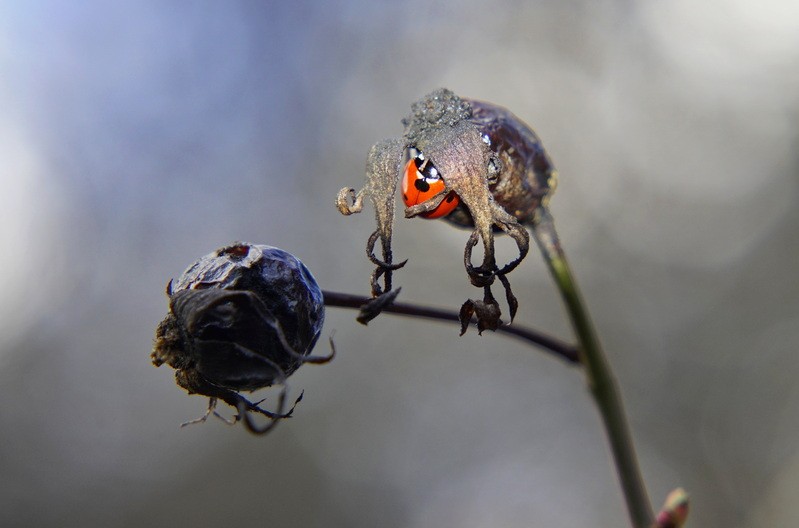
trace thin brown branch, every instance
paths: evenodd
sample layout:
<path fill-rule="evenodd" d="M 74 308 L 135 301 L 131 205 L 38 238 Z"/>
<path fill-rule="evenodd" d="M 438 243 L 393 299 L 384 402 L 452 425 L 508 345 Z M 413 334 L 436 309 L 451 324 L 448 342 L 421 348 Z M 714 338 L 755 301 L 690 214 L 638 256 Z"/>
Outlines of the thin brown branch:
<path fill-rule="evenodd" d="M 495 331 L 509 335 L 533 344 L 569 363 L 575 364 L 579 363 L 579 355 L 576 347 L 565 342 L 536 330 L 517 325 L 502 325 Z M 444 321 L 450 321 L 459 325 L 459 314 L 455 311 L 408 303 L 394 303 L 383 308 L 383 312 L 412 317 L 418 317 Z M 373 299 L 368 297 L 329 291 L 323 291 L 325 306 L 353 309 L 358 309 Z"/>

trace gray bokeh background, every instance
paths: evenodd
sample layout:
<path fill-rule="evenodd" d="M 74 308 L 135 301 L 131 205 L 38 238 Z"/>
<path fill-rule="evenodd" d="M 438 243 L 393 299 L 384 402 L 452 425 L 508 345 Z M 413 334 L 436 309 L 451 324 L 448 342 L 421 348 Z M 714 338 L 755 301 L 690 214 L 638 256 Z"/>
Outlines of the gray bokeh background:
<path fill-rule="evenodd" d="M 202 414 L 206 402 L 175 387 L 169 368 L 153 369 L 148 358 L 155 325 L 167 311 L 163 285 L 199 256 L 236 239 L 276 245 L 301 257 L 325 289 L 367 294 L 370 268 L 362 250 L 373 225 L 372 211 L 345 219 L 332 206 L 338 188 L 361 185 L 367 148 L 378 139 L 399 134 L 410 103 L 438 86 L 506 106 L 537 129 L 561 173 L 552 211 L 623 390 L 646 481 L 656 506 L 677 485 L 692 493 L 692 526 L 792 526 L 799 523 L 799 396 L 796 353 L 799 334 L 799 208 L 799 5 L 787 0 L 623 2 L 577 0 L 568 2 L 206 2 L 6 2 L 0 5 L 0 257 L 0 526 L 152 526 L 423 527 L 622 526 L 627 518 L 603 432 L 579 371 L 500 335 L 458 337 L 456 327 L 384 316 L 363 328 L 349 311 L 329 310 L 324 334 L 334 332 L 340 356 L 328 366 L 304 366 L 291 380 L 292 391 L 307 391 L 295 417 L 262 439 L 215 421 L 181 430 L 179 423 Z M 436 221 L 399 221 L 395 254 L 411 261 L 397 277 L 404 299 L 455 308 L 478 292 L 469 285 L 460 260 L 467 234 Z M 568 339 L 571 331 L 539 255 L 533 253 L 510 277 L 522 305 L 517 320 Z"/>

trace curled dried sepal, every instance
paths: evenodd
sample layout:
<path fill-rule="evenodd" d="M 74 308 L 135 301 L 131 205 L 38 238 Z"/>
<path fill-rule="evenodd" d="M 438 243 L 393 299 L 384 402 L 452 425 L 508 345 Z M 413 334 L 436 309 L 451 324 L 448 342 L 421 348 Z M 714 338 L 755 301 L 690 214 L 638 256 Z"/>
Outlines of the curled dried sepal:
<path fill-rule="evenodd" d="M 475 286 L 485 288 L 490 295 L 490 287 L 493 283 L 495 278 L 499 279 L 505 291 L 510 314 L 510 322 L 514 320 L 518 307 L 518 301 L 513 293 L 506 275 L 516 267 L 526 255 L 529 249 L 529 236 L 524 228 L 519 226 L 520 230 L 509 230 L 509 234 L 516 240 L 520 250 L 520 256 L 499 270 L 495 264 L 492 269 L 485 270 L 484 266 L 474 267 L 471 262 L 472 249 L 478 244 L 479 232 L 474 230 L 467 243 L 464 253 L 464 263 L 471 282 Z M 481 310 L 485 315 L 481 319 L 478 312 L 478 320 L 484 322 L 478 325 L 479 330 L 486 329 L 495 330 L 498 323 L 492 321 L 486 308 Z M 461 314 L 472 305 L 480 301 L 469 300 L 462 307 Z M 492 295 L 489 305 L 498 307 Z M 462 336 L 467 326 L 462 320 Z"/>
<path fill-rule="evenodd" d="M 336 199 L 336 206 L 340 213 L 346 216 L 353 214 L 358 213 L 362 210 L 363 206 L 364 193 L 362 191 L 356 194 L 355 188 L 342 188 L 339 192 Z"/>
<path fill-rule="evenodd" d="M 400 139 L 389 139 L 378 143 L 371 148 L 367 158 L 366 173 L 366 181 L 364 187 L 356 193 L 354 189 L 344 188 L 339 191 L 336 202 L 338 210 L 345 216 L 362 211 L 364 198 L 368 197 L 374 206 L 377 228 L 368 240 L 366 251 L 368 257 L 377 267 L 372 275 L 371 282 L 372 295 L 376 297 L 392 289 L 392 272 L 402 267 L 405 263 L 394 264 L 391 243 L 394 215 L 394 198 L 404 153 L 404 142 Z M 377 240 L 381 242 L 382 258 L 378 258 L 373 254 Z M 381 277 L 383 278 L 383 285 L 378 284 Z"/>
<path fill-rule="evenodd" d="M 468 299 L 462 306 L 460 310 L 459 317 L 461 325 L 461 329 L 460 336 L 464 335 L 471 321 L 473 315 L 477 316 L 478 333 L 481 334 L 485 330 L 495 331 L 499 327 L 502 322 L 500 318 L 501 312 L 499 305 L 491 293 L 490 287 L 486 286 L 484 289 L 484 300 L 480 300 Z"/>
<path fill-rule="evenodd" d="M 512 292 L 509 281 L 505 275 L 501 273 L 498 277 L 505 290 L 506 296 L 506 300 L 508 304 L 510 313 L 510 322 L 513 322 L 515 316 L 518 309 L 518 300 Z"/>
<path fill-rule="evenodd" d="M 198 394 L 210 397 L 208 409 L 202 417 L 181 424 L 182 427 L 205 422 L 211 413 L 228 425 L 233 425 L 237 422 L 241 421 L 249 431 L 255 434 L 265 434 L 273 429 L 279 420 L 291 417 L 297 404 L 303 399 L 304 391 L 299 395 L 292 406 L 286 411 L 287 390 L 284 376 L 273 383 L 280 385 L 281 389 L 278 396 L 277 411 L 273 412 L 259 407 L 263 400 L 253 403 L 235 391 L 212 384 L 195 372 L 179 371 L 176 375 L 177 384 L 187 390 L 188 394 Z M 217 400 L 221 400 L 238 410 L 232 421 L 228 420 L 215 411 Z M 261 426 L 252 418 L 251 414 L 260 414 L 269 420 Z"/>
<path fill-rule="evenodd" d="M 401 287 L 396 289 L 386 292 L 374 298 L 360 307 L 360 312 L 356 319 L 361 324 L 366 325 L 380 314 L 384 309 L 392 304 L 401 291 Z"/>

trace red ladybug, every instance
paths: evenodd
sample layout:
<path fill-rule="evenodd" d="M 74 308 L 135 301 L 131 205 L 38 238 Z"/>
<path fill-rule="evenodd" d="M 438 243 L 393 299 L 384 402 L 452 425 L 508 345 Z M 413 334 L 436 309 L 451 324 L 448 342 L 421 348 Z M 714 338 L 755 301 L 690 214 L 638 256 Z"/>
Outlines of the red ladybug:
<path fill-rule="evenodd" d="M 424 157 L 421 152 L 411 150 L 411 158 L 406 164 L 402 180 L 402 194 L 405 205 L 409 207 L 425 202 L 446 188 L 445 184 L 438 171 L 432 163 Z M 437 207 L 431 211 L 419 215 L 425 218 L 432 219 L 444 217 L 453 211 L 458 205 L 460 201 L 456 193 L 452 190 Z"/>

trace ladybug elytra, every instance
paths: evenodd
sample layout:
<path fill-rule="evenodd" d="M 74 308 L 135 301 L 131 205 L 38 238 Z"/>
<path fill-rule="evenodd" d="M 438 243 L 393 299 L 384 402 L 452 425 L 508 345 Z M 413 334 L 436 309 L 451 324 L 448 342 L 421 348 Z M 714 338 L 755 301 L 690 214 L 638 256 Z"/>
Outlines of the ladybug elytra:
<path fill-rule="evenodd" d="M 427 201 L 445 189 L 445 184 L 440 174 L 431 161 L 425 158 L 423 154 L 415 149 L 411 149 L 411 156 L 405 167 L 402 179 L 402 194 L 405 205 L 410 207 Z M 434 210 L 419 215 L 425 218 L 430 219 L 440 218 L 447 215 L 457 207 L 460 201 L 456 193 L 452 190 Z"/>

